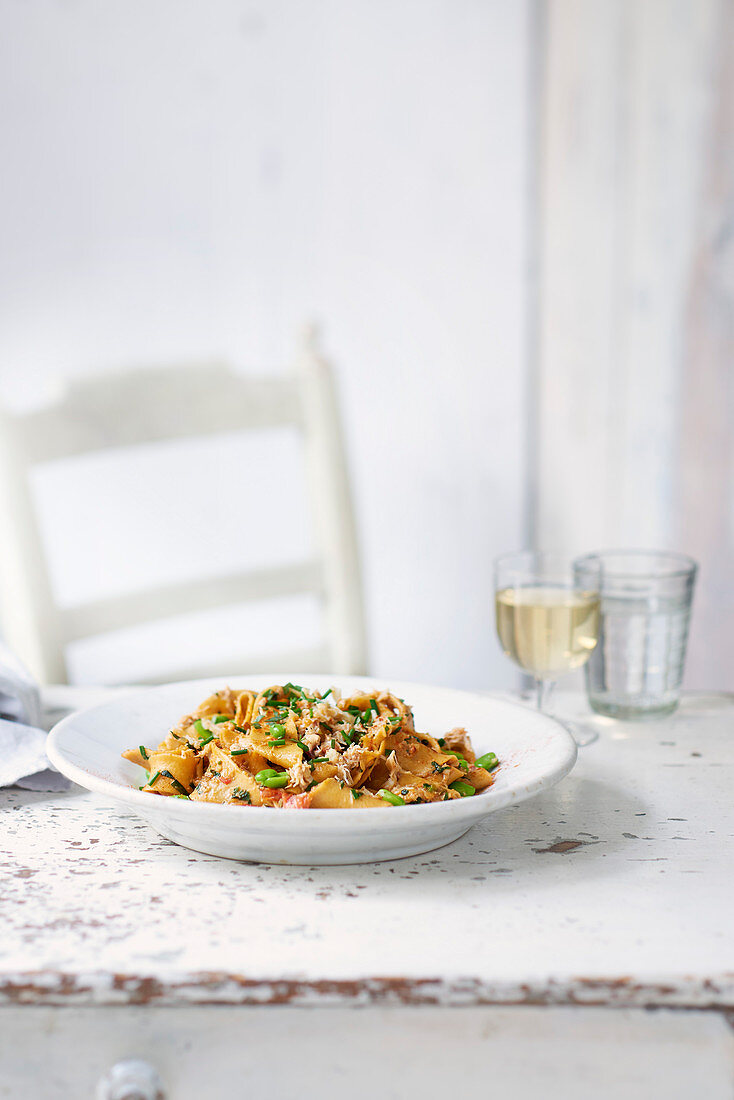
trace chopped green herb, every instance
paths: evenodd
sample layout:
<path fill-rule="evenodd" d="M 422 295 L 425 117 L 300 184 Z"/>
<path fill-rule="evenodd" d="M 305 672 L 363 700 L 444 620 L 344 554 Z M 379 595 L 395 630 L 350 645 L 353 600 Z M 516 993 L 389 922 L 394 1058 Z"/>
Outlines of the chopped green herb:
<path fill-rule="evenodd" d="M 446 742 L 445 738 L 438 738 L 437 740 L 440 747 L 444 749 Z"/>
<path fill-rule="evenodd" d="M 247 748 L 242 748 L 240 749 L 234 749 L 230 750 L 230 755 L 234 757 L 249 753 Z"/>
<path fill-rule="evenodd" d="M 147 751 L 143 745 L 140 745 L 139 748 L 140 755 L 146 760 L 150 759 L 149 758 Z"/>
<path fill-rule="evenodd" d="M 247 728 L 241 726 L 236 724 L 237 723 L 233 723 L 234 725 L 235 730 L 242 733 L 248 733 L 248 732 Z"/>
<path fill-rule="evenodd" d="M 351 792 L 353 799 L 357 799 L 361 797 L 362 797 L 363 792 L 351 788 Z"/>
<path fill-rule="evenodd" d="M 162 772 L 158 771 L 148 780 L 148 785 L 150 786 L 160 777 L 161 773 Z"/>
<path fill-rule="evenodd" d="M 188 798 L 189 793 L 183 785 L 167 770 L 162 770 L 160 774 L 169 779 L 175 788 L 179 793 Z"/>
<path fill-rule="evenodd" d="M 285 736 L 280 738 L 268 740 L 267 744 L 270 746 L 285 746 L 286 742 Z"/>
<path fill-rule="evenodd" d="M 248 790 L 237 787 L 232 790 L 232 799 L 242 800 L 248 803 L 251 803 L 251 796 Z"/>
<path fill-rule="evenodd" d="M 316 765 L 321 763 L 328 762 L 328 757 L 320 757 L 312 759 L 311 762 L 312 767 Z"/>
<path fill-rule="evenodd" d="M 214 738 L 213 734 L 209 733 L 209 735 L 204 739 L 200 740 L 198 748 L 202 748 L 209 744 Z"/>
<path fill-rule="evenodd" d="M 296 740 L 295 743 L 302 751 L 304 753 L 308 753 L 308 748 L 302 740 Z"/>

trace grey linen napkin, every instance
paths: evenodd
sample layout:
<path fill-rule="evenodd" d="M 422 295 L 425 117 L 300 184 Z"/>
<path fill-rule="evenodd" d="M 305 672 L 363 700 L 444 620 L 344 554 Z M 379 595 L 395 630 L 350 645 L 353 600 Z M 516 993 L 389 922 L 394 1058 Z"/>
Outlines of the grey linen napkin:
<path fill-rule="evenodd" d="M 0 786 L 14 785 L 35 791 L 57 791 L 69 789 L 70 782 L 50 765 L 45 752 L 46 732 L 43 728 L 42 708 L 38 686 L 20 661 L 5 647 L 0 644 Z"/>

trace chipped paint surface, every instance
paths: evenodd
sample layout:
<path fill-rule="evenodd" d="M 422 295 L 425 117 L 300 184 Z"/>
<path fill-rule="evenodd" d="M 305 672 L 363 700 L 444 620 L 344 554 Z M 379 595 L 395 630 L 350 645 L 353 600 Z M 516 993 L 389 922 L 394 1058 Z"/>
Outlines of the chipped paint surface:
<path fill-rule="evenodd" d="M 447 1004 L 660 1005 L 734 1009 L 734 940 L 730 917 L 734 894 L 731 853 L 734 836 L 734 700 L 724 697 L 702 714 L 694 699 L 665 723 L 625 724 L 599 720 L 600 740 L 582 751 L 577 769 L 562 784 L 531 801 L 493 815 L 453 845 L 428 855 L 383 864 L 327 868 L 300 868 L 235 863 L 185 850 L 159 838 L 143 821 L 76 789 L 61 796 L 14 790 L 1 791 L 0 861 L 3 934 L 0 940 L 0 1001 L 13 1004 Z"/>

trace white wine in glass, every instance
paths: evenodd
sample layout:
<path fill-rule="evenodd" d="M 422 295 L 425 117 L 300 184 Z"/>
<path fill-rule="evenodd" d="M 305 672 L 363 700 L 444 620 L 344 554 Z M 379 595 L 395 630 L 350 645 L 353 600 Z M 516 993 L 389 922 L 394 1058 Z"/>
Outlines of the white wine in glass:
<path fill-rule="evenodd" d="M 583 665 L 598 642 L 600 601 L 598 571 L 591 568 L 578 569 L 571 558 L 562 555 L 530 552 L 502 556 L 495 564 L 496 610 L 497 631 L 504 653 L 535 679 L 537 706 L 543 711 L 553 685 L 559 676 Z M 580 745 L 588 743 L 596 737 L 595 733 L 566 723 Z"/>
<path fill-rule="evenodd" d="M 597 642 L 599 617 L 599 594 L 546 585 L 500 589 L 496 595 L 497 630 L 505 654 L 537 680 L 553 679 L 586 663 Z"/>

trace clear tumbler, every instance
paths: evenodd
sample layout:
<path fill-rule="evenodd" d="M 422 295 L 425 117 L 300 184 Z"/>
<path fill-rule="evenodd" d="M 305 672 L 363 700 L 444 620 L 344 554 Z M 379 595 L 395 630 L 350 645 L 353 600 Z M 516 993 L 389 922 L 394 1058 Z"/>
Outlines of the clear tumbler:
<path fill-rule="evenodd" d="M 635 719 L 659 717 L 672 713 L 678 705 L 684 665 L 693 592 L 697 569 L 696 562 L 682 554 L 638 550 L 600 552 L 578 559 L 577 566 L 598 565 L 601 601 L 598 643 L 586 666 L 586 681 L 590 705 L 598 713 L 616 718 Z"/>

